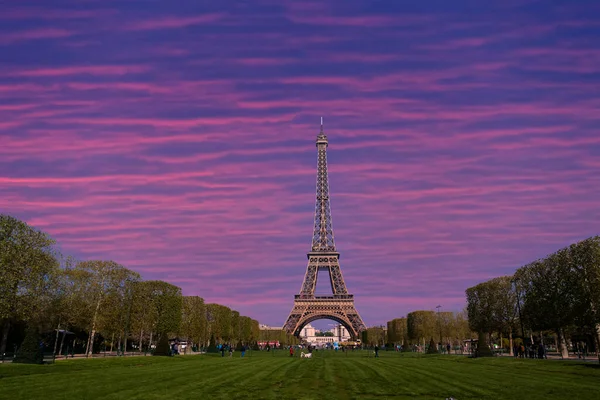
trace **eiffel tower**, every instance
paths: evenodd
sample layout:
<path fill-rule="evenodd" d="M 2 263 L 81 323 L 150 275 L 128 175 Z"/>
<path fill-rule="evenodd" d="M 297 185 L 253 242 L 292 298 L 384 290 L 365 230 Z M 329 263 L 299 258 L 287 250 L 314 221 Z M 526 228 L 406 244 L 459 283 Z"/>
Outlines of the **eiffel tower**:
<path fill-rule="evenodd" d="M 289 333 L 298 336 L 305 325 L 315 320 L 322 319 L 331 319 L 343 325 L 354 339 L 357 339 L 360 332 L 366 329 L 364 324 L 354 305 L 353 295 L 348 293 L 341 271 L 339 263 L 340 253 L 335 250 L 330 204 L 327 162 L 327 154 L 328 140 L 323 131 L 323 121 L 321 117 L 321 129 L 316 141 L 318 153 L 315 215 L 311 252 L 307 252 L 308 260 L 307 270 L 299 294 L 295 296 L 293 308 L 283 328 Z M 327 271 L 333 296 L 315 296 L 315 290 L 319 271 Z"/>

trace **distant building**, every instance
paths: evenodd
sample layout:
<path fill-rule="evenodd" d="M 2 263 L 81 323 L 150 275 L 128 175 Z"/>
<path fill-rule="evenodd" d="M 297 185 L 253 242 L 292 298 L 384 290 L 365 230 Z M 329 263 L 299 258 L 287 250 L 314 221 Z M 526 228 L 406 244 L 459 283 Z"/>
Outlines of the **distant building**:
<path fill-rule="evenodd" d="M 351 336 L 347 329 L 346 329 L 343 325 L 339 324 L 330 330 L 333 334 L 335 338 L 342 342 L 349 341 L 351 338 Z"/>
<path fill-rule="evenodd" d="M 339 324 L 335 326 L 330 330 L 325 332 L 329 332 L 333 335 L 329 336 L 318 335 L 322 332 L 320 330 L 316 329 L 309 324 L 307 324 L 301 331 L 300 338 L 309 343 L 316 346 L 322 346 L 336 342 L 342 342 L 349 341 L 351 337 L 346 328 Z"/>
<path fill-rule="evenodd" d="M 275 327 L 269 326 L 265 324 L 259 324 L 259 329 L 262 330 L 276 330 L 278 331 L 283 329 L 283 327 Z"/>

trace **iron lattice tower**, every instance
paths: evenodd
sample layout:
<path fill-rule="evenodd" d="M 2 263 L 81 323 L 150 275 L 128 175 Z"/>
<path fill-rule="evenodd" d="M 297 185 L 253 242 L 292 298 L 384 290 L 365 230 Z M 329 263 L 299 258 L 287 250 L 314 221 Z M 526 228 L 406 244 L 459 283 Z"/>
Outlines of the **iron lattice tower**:
<path fill-rule="evenodd" d="M 317 319 L 331 319 L 345 326 L 354 339 L 358 338 L 359 333 L 366 328 L 354 305 L 353 295 L 348 293 L 341 271 L 339 261 L 340 255 L 335 246 L 332 224 L 327 163 L 327 154 L 328 140 L 323 131 L 323 124 L 321 119 L 321 129 L 316 141 L 317 153 L 317 174 L 315 215 L 311 251 L 307 253 L 308 261 L 307 269 L 299 294 L 295 295 L 294 306 L 284 326 L 287 332 L 298 336 L 305 325 Z M 315 290 L 319 271 L 327 271 L 332 291 L 332 296 L 315 296 Z"/>

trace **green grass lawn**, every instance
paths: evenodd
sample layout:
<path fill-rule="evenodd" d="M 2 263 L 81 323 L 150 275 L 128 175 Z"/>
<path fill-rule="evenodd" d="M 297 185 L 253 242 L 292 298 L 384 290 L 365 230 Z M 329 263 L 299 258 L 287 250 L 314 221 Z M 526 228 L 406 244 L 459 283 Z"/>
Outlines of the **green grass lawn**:
<path fill-rule="evenodd" d="M 586 363 L 505 358 L 471 359 L 461 356 L 430 356 L 381 351 L 377 360 L 367 351 L 346 353 L 316 352 L 312 359 L 290 358 L 284 350 L 275 353 L 253 352 L 242 359 L 237 351 L 232 358 L 216 355 L 199 355 L 170 357 L 138 357 L 59 361 L 52 365 L 30 365 L 8 364 L 0 365 L 0 399 L 261 399 L 372 399 L 399 398 L 444 399 L 451 396 L 457 399 L 565 399 L 569 400 L 600 399 L 600 369 L 596 363 Z"/>

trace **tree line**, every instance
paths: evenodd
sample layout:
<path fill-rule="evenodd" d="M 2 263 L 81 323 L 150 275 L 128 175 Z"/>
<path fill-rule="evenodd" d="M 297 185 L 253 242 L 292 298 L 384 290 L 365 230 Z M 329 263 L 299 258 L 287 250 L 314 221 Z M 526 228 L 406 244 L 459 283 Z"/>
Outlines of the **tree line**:
<path fill-rule="evenodd" d="M 569 343 L 580 350 L 600 348 L 600 236 L 595 236 L 561 249 L 543 259 L 536 260 L 518 269 L 513 276 L 498 277 L 479 284 L 466 290 L 468 317 L 471 329 L 478 333 L 478 355 L 489 355 L 489 344 L 493 334 L 509 335 L 511 352 L 513 347 L 513 336 L 520 335 L 521 339 L 531 345 L 543 343 L 544 337 L 553 336 L 561 356 L 568 357 Z"/>
<path fill-rule="evenodd" d="M 76 261 L 70 257 L 63 257 L 57 250 L 55 241 L 47 234 L 11 216 L 0 214 L 0 356 L 5 354 L 8 343 L 21 344 L 16 358 L 40 358 L 40 345 L 42 341 L 56 353 L 61 354 L 66 346 L 78 344 L 81 351 L 88 355 L 101 350 L 114 351 L 145 351 L 155 348 L 157 352 L 168 352 L 168 339 L 179 336 L 191 346 L 204 347 L 219 342 L 252 344 L 259 339 L 259 322 L 221 304 L 208 304 L 199 296 L 183 296 L 180 287 L 158 280 L 143 280 L 139 274 L 113 261 L 94 260 L 88 261 Z"/>
<path fill-rule="evenodd" d="M 413 345 L 422 346 L 425 348 L 426 344 L 431 342 L 440 343 L 444 345 L 449 344 L 453 347 L 460 346 L 465 339 L 471 338 L 471 331 L 466 316 L 464 312 L 438 312 L 426 310 L 419 310 L 408 313 L 406 317 L 391 319 L 393 320 L 387 322 L 387 331 L 385 337 L 387 345 L 401 345 L 405 348 L 409 348 Z M 372 342 L 367 338 L 369 346 Z"/>
<path fill-rule="evenodd" d="M 278 342 L 280 346 L 298 345 L 302 341 L 297 337 L 288 333 L 282 329 L 260 329 L 258 337 L 258 341 L 264 349 L 267 345 L 272 346 L 273 344 Z"/>

